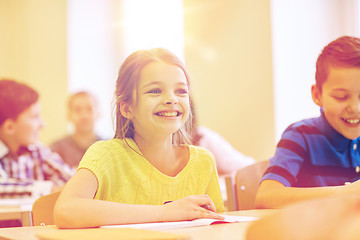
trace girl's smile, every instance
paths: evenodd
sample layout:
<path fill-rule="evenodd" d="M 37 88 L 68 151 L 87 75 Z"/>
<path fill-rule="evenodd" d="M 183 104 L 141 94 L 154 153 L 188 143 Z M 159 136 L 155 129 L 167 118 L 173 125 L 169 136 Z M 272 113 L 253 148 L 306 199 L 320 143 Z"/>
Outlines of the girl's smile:
<path fill-rule="evenodd" d="M 178 111 L 174 111 L 168 110 L 170 111 L 164 111 L 156 112 L 155 115 L 162 117 L 167 117 L 165 118 L 172 117 L 177 117 L 181 115 L 182 113 Z"/>

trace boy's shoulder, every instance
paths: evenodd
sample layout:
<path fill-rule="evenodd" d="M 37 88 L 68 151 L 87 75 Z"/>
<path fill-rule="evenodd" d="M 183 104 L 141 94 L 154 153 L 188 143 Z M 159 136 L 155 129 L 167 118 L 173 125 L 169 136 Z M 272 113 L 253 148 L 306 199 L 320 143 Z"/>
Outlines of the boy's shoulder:
<path fill-rule="evenodd" d="M 282 134 L 281 139 L 280 141 L 284 141 L 289 140 L 293 142 L 298 142 L 296 143 L 303 142 L 305 138 L 306 139 L 310 138 L 314 140 L 314 138 L 317 139 L 322 138 L 326 135 L 324 132 L 324 125 L 322 117 L 319 117 L 315 118 L 310 118 L 299 121 L 292 124 L 287 127 Z"/>
<path fill-rule="evenodd" d="M 322 121 L 321 117 L 315 117 L 317 118 L 312 118 L 304 119 L 300 121 L 294 123 L 288 126 L 286 130 L 284 131 L 294 131 L 299 132 L 305 134 L 322 134 L 321 129 Z"/>

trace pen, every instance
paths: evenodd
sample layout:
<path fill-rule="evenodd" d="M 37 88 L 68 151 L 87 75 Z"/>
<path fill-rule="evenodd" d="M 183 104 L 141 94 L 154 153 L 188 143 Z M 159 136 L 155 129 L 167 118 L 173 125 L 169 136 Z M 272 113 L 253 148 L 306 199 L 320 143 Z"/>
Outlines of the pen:
<path fill-rule="evenodd" d="M 210 205 L 209 204 L 205 204 L 200 206 L 208 210 L 212 211 Z"/>

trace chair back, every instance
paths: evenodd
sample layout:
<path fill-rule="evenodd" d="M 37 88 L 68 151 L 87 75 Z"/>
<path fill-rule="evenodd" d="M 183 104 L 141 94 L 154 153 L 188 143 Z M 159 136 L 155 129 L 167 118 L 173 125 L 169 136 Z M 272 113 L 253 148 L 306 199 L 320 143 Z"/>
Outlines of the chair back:
<path fill-rule="evenodd" d="M 226 206 L 228 211 L 233 211 L 255 209 L 255 199 L 260 183 L 261 179 L 267 168 L 269 164 L 269 159 L 264 161 L 259 161 L 253 164 L 237 170 L 235 177 L 226 177 L 225 180 L 227 193 L 227 197 Z"/>
<path fill-rule="evenodd" d="M 32 210 L 32 214 L 33 224 L 34 226 L 45 225 L 52 225 L 54 224 L 53 215 L 54 207 L 57 199 L 60 193 L 61 192 L 56 192 L 43 196 L 39 198 L 33 203 Z"/>
<path fill-rule="evenodd" d="M 264 161 L 260 161 L 246 167 L 238 170 L 235 176 L 235 186 L 236 192 L 237 206 L 238 210 L 246 210 L 255 208 L 255 200 L 262 176 L 263 176 L 269 164 L 269 160 Z"/>

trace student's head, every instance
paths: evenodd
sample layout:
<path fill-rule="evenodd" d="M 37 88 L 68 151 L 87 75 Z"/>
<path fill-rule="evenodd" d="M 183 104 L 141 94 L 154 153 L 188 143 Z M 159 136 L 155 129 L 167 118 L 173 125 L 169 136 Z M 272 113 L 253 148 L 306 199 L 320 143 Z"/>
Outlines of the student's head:
<path fill-rule="evenodd" d="M 80 91 L 73 94 L 69 97 L 68 104 L 68 117 L 74 126 L 76 131 L 80 133 L 89 133 L 94 131 L 95 122 L 99 115 L 98 108 L 98 104 L 95 96 L 88 92 L 84 91 Z"/>
<path fill-rule="evenodd" d="M 316 84 L 312 86 L 312 94 L 314 102 L 318 105 L 323 108 L 326 119 L 333 128 L 348 139 L 357 139 L 360 135 L 360 38 L 345 36 L 337 39 L 327 45 L 319 56 L 316 65 Z"/>
<path fill-rule="evenodd" d="M 116 97 L 116 127 L 115 138 L 133 138 L 136 133 L 150 130 L 157 131 L 169 131 L 173 133 L 173 143 L 175 144 L 191 142 L 191 133 L 193 126 L 193 115 L 194 111 L 191 97 L 189 93 L 190 89 L 190 79 L 183 63 L 173 54 L 167 50 L 158 48 L 156 49 L 136 51 L 127 58 L 120 68 L 116 85 L 115 95 Z"/>
<path fill-rule="evenodd" d="M 45 125 L 40 115 L 40 106 L 38 101 L 39 97 L 38 93 L 30 87 L 24 84 L 11 80 L 0 80 L 0 132 L 1 140 L 5 142 L 6 144 L 11 142 L 13 148 L 15 149 L 21 146 L 27 146 L 38 141 L 38 136 L 40 129 Z"/>
<path fill-rule="evenodd" d="M 316 72 L 315 76 L 317 88 L 321 91 L 322 89 L 322 85 L 326 82 L 331 69 L 336 68 L 360 68 L 360 39 L 358 38 L 347 36 L 343 36 L 329 43 L 322 51 L 317 60 L 316 65 Z"/>

